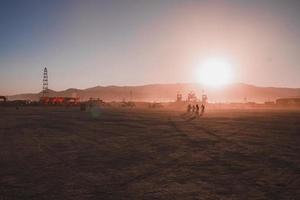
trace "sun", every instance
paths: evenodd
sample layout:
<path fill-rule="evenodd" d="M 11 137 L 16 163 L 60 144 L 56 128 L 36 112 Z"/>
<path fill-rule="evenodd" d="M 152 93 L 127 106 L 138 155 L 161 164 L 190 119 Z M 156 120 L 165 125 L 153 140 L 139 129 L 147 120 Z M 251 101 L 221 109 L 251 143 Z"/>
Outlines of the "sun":
<path fill-rule="evenodd" d="M 214 87 L 218 87 L 226 85 L 232 82 L 233 77 L 232 66 L 227 60 L 223 59 L 211 58 L 206 61 L 199 66 L 199 70 L 197 76 L 198 76 L 198 80 L 199 82 L 208 86 Z"/>

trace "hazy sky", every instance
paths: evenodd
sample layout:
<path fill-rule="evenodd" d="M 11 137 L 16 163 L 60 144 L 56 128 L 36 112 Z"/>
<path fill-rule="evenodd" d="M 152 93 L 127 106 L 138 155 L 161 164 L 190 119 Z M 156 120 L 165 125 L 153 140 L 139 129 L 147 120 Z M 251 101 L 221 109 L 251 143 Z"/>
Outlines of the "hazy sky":
<path fill-rule="evenodd" d="M 100 85 L 132 85 L 158 83 L 197 82 L 195 74 L 199 65 L 206 60 L 213 57 L 226 58 L 233 66 L 235 81 L 264 86 L 300 87 L 300 1 L 277 0 L 225 0 L 219 1 L 209 0 L 205 1 L 173 0 L 109 0 L 105 1 L 97 0 L 56 0 L 22 0 L 18 1 L 10 0 L 0 0 L 0 93 L 5 95 L 26 92 L 39 92 L 42 88 L 42 77 L 43 67 L 47 67 L 49 71 L 49 88 L 59 90 L 72 87 L 79 88 L 85 88 Z"/>

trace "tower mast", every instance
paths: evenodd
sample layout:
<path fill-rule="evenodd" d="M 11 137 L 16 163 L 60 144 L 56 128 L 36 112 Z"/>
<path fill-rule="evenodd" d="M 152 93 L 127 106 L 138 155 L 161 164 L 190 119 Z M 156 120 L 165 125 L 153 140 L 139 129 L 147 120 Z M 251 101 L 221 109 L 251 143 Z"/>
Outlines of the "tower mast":
<path fill-rule="evenodd" d="M 45 97 L 47 96 L 48 90 L 48 72 L 46 67 L 44 68 L 43 77 L 43 85 L 42 96 Z"/>

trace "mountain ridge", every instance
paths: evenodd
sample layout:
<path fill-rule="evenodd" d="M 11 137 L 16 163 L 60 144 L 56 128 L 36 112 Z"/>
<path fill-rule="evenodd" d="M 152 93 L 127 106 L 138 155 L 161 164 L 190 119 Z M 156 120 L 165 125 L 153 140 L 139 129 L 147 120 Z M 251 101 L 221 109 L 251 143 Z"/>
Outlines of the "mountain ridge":
<path fill-rule="evenodd" d="M 115 85 L 103 86 L 97 86 L 84 89 L 70 88 L 65 90 L 57 91 L 49 89 L 47 94 L 50 96 L 57 96 L 72 97 L 79 96 L 81 100 L 86 100 L 90 98 L 99 98 L 105 101 L 120 101 L 124 100 L 143 101 L 175 101 L 177 93 L 182 93 L 185 100 L 188 93 L 192 91 L 199 97 L 203 94 L 203 90 L 208 96 L 210 102 L 233 102 L 256 101 L 256 102 L 273 101 L 278 98 L 293 97 L 300 96 L 300 88 L 274 87 L 263 87 L 242 83 L 236 83 L 225 86 L 221 88 L 206 88 L 202 85 L 194 83 L 169 83 L 167 84 L 159 83 L 157 84 L 152 84 L 129 86 L 119 86 Z M 8 96 L 8 100 L 38 100 L 42 93 L 26 93 Z"/>

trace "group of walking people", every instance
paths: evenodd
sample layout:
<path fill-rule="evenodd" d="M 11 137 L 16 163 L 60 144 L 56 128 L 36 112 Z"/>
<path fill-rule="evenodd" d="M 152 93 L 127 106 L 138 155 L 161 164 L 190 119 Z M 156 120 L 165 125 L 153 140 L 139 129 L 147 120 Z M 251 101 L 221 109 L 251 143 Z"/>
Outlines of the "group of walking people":
<path fill-rule="evenodd" d="M 204 104 L 201 104 L 201 110 L 200 112 L 200 108 L 198 104 L 194 105 L 189 104 L 187 108 L 187 113 L 194 113 L 198 116 L 202 116 L 204 114 L 205 108 Z"/>

